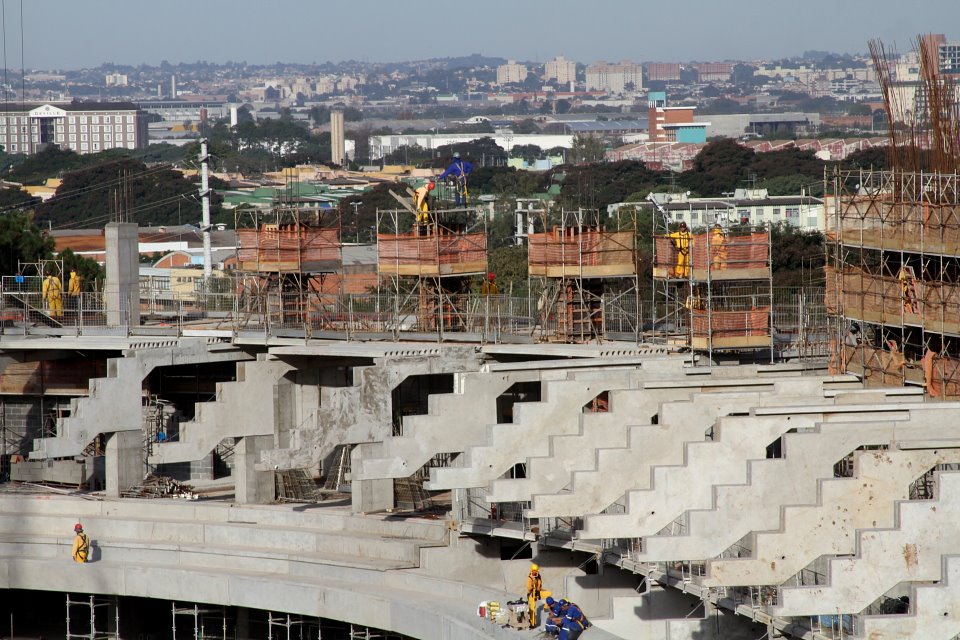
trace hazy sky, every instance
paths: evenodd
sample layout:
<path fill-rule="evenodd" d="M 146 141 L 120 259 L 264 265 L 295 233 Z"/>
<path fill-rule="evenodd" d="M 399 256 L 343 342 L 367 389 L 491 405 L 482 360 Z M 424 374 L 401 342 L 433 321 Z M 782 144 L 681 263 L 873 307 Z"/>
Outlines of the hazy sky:
<path fill-rule="evenodd" d="M 73 69 L 113 62 L 127 64 L 232 60 L 250 62 L 398 61 L 474 53 L 541 62 L 559 54 L 585 63 L 597 60 L 674 61 L 776 58 L 793 56 L 810 49 L 850 52 L 866 51 L 867 39 L 878 37 L 906 52 L 911 38 L 921 32 L 945 32 L 949 40 L 960 39 L 960 0 L 673 0 L 504 0 L 427 2 L 418 0 L 160 0 L 1 0 L 4 20 L 4 53 L 8 68 Z M 21 57 L 21 8 L 24 39 Z M 957 24 L 957 34 L 947 31 Z"/>

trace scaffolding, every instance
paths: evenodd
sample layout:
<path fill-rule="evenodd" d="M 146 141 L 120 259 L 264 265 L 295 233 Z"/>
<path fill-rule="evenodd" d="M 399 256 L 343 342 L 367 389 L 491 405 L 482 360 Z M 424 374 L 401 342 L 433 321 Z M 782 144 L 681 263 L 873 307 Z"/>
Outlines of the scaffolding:
<path fill-rule="evenodd" d="M 321 636 L 320 629 L 320 619 L 308 618 L 303 616 L 287 614 L 278 615 L 268 611 L 267 617 L 268 629 L 268 640 L 319 640 Z"/>
<path fill-rule="evenodd" d="M 771 258 L 771 234 L 769 228 L 741 223 L 723 226 L 718 219 L 712 227 L 688 230 L 671 221 L 664 210 L 653 216 L 653 292 L 651 328 L 654 335 L 705 353 L 711 363 L 715 351 L 769 351 L 771 363 L 775 357 L 773 329 L 773 288 Z"/>
<path fill-rule="evenodd" d="M 539 331 L 541 339 L 554 339 L 565 342 L 601 341 L 607 338 L 607 312 L 619 310 L 618 316 L 633 319 L 627 329 L 639 342 L 639 294 L 636 243 L 636 210 L 630 209 L 603 220 L 598 210 L 578 209 L 556 213 L 542 209 L 530 225 L 535 230 L 528 233 L 528 274 L 538 282 L 530 290 L 540 290 L 537 308 L 538 320 L 533 331 Z"/>
<path fill-rule="evenodd" d="M 237 237 L 237 271 L 236 286 L 244 307 L 236 310 L 240 326 L 325 326 L 336 311 L 335 304 L 340 288 L 339 274 L 342 270 L 341 217 L 339 208 L 309 207 L 310 202 L 300 197 L 296 184 L 289 179 L 287 188 L 276 196 L 272 208 L 268 211 L 253 209 L 238 210 L 234 217 Z M 230 293 L 226 291 L 207 291 L 207 294 Z"/>
<path fill-rule="evenodd" d="M 389 328 L 397 339 L 401 330 L 437 332 L 442 337 L 444 332 L 482 331 L 484 325 L 476 320 L 483 315 L 478 312 L 479 298 L 471 294 L 471 284 L 488 272 L 486 219 L 481 208 L 472 207 L 434 210 L 417 213 L 401 196 L 394 196 L 406 208 L 377 211 L 377 248 L 379 277 L 392 296 L 393 310 L 383 310 L 392 313 L 394 321 Z"/>
<path fill-rule="evenodd" d="M 66 640 L 119 640 L 119 609 L 116 597 L 105 597 L 90 595 L 76 599 L 68 593 L 66 597 Z M 78 609 L 82 610 L 80 615 L 73 613 Z"/>
<path fill-rule="evenodd" d="M 197 605 L 182 607 L 178 607 L 176 602 L 172 602 L 172 639 L 176 640 L 178 636 L 178 620 L 183 619 L 192 620 L 192 640 L 227 640 L 232 637 L 230 632 L 229 621 L 225 607 L 201 608 Z"/>
<path fill-rule="evenodd" d="M 828 258 L 826 302 L 833 322 L 832 331 L 834 367 L 862 375 L 868 385 L 923 385 L 933 397 L 960 397 L 960 174 L 862 170 L 834 171 L 827 179 L 834 205 L 827 229 Z"/>

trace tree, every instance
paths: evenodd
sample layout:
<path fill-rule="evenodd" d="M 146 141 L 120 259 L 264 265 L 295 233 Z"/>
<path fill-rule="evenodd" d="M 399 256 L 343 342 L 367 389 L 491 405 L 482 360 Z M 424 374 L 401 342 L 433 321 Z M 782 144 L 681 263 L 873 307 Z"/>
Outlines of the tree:
<path fill-rule="evenodd" d="M 496 274 L 498 285 L 502 294 L 515 293 L 519 290 L 524 290 L 527 285 L 528 267 L 527 248 L 522 246 L 511 245 L 497 248 L 492 250 L 489 257 L 489 267 L 491 272 Z"/>
<path fill-rule="evenodd" d="M 725 192 L 734 191 L 746 177 L 753 160 L 754 153 L 751 149 L 741 146 L 731 139 L 723 139 L 706 144 L 694 159 L 692 169 L 681 174 L 679 178 L 680 184 L 688 190 L 696 192 L 703 196 L 718 196 Z"/>
<path fill-rule="evenodd" d="M 67 248 L 60 252 L 57 257 L 63 261 L 64 279 L 64 287 L 68 283 L 67 278 L 71 271 L 75 271 L 81 278 L 82 291 L 98 290 L 98 283 L 103 283 L 106 275 L 105 268 L 92 259 L 75 254 L 71 249 Z"/>
<path fill-rule="evenodd" d="M 603 160 L 605 148 L 601 139 L 592 135 L 579 133 L 574 136 L 570 153 L 571 161 L 576 164 L 581 164 L 596 163 Z"/>
<path fill-rule="evenodd" d="M 0 217 L 0 274 L 5 275 L 17 274 L 19 262 L 36 262 L 42 259 L 47 259 L 52 256 L 54 245 L 53 239 L 48 237 L 35 225 L 27 214 L 17 211 L 10 211 Z"/>

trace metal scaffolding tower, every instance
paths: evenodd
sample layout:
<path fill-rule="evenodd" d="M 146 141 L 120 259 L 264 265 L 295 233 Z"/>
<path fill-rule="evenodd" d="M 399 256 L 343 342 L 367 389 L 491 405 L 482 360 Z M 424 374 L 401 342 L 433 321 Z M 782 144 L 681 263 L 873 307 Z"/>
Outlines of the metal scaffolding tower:
<path fill-rule="evenodd" d="M 68 593 L 66 597 L 66 640 L 119 640 L 119 609 L 116 597 L 106 597 L 90 595 L 75 599 Z M 80 614 L 75 613 L 76 609 L 80 609 Z"/>
<path fill-rule="evenodd" d="M 541 209 L 539 218 L 531 223 L 536 232 L 528 233 L 528 272 L 539 290 L 537 330 L 541 339 L 552 339 L 567 342 L 603 341 L 615 325 L 617 332 L 629 334 L 635 341 L 639 341 L 640 331 L 639 292 L 636 247 L 636 209 L 631 207 L 627 212 L 605 217 L 596 210 L 580 209 L 555 213 Z"/>
<path fill-rule="evenodd" d="M 192 640 L 226 640 L 230 639 L 228 620 L 225 607 L 201 609 L 198 605 L 183 607 L 178 607 L 176 602 L 172 602 L 172 639 L 176 640 L 178 636 L 178 619 L 192 619 Z"/>

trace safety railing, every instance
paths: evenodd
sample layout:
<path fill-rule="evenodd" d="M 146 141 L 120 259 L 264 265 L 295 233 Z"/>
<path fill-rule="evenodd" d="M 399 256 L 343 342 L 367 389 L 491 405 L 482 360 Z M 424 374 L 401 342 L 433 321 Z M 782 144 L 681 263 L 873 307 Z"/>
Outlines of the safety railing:
<path fill-rule="evenodd" d="M 406 334 L 417 334 L 415 338 L 442 341 L 466 340 L 487 343 L 515 340 L 554 340 L 559 330 L 556 319 L 545 313 L 539 296 L 459 294 L 421 290 L 417 291 L 344 294 L 308 290 L 300 292 L 263 292 L 235 288 L 229 281 L 221 287 L 225 292 L 185 291 L 144 287 L 127 298 L 115 293 L 92 291 L 73 295 L 61 290 L 44 292 L 42 277 L 0 277 L 0 318 L 5 328 L 18 327 L 28 332 L 35 328 L 66 329 L 78 333 L 102 333 L 107 330 L 135 333 L 143 327 L 174 332 L 212 330 L 261 334 L 265 336 L 312 336 L 328 332 L 342 339 L 400 339 Z M 800 293 L 789 291 L 775 297 L 774 312 L 776 333 L 784 335 L 784 345 L 797 345 L 795 352 L 801 356 L 822 354 L 816 337 L 826 334 L 826 316 L 817 292 Z M 598 303 L 603 320 L 600 338 L 643 341 L 644 320 L 649 316 L 649 302 L 632 294 L 603 294 Z"/>

